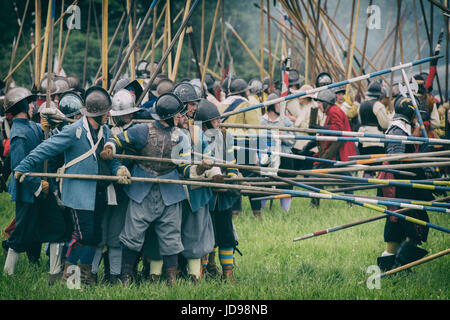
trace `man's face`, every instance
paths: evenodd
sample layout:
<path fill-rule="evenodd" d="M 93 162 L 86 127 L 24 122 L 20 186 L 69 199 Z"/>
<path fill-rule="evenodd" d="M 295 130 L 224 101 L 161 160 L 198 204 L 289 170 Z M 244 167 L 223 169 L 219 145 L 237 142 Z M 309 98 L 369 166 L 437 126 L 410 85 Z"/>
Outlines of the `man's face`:
<path fill-rule="evenodd" d="M 181 115 L 179 112 L 174 118 L 174 122 L 175 126 L 180 128 L 187 129 L 189 128 L 189 124 L 188 119 L 186 115 L 186 114 Z"/>
<path fill-rule="evenodd" d="M 136 95 L 134 91 L 132 90 L 128 90 L 133 97 L 134 101 L 136 100 Z"/>
<path fill-rule="evenodd" d="M 125 114 L 127 115 L 122 115 L 121 118 L 122 122 L 126 124 L 130 123 L 131 122 L 133 118 L 133 114 Z"/>
<path fill-rule="evenodd" d="M 215 119 L 214 119 L 210 121 L 211 125 L 214 129 L 219 129 L 220 127 L 221 119 L 219 118 Z"/>
<path fill-rule="evenodd" d="M 101 124 L 104 125 L 108 122 L 108 119 L 110 115 L 110 112 L 108 112 L 102 116 L 102 119 Z"/>
<path fill-rule="evenodd" d="M 193 118 L 195 113 L 197 109 L 198 103 L 194 101 L 195 102 L 189 102 L 187 105 L 188 110 L 187 115 L 189 118 Z"/>
<path fill-rule="evenodd" d="M 336 102 L 341 103 L 343 103 L 345 101 L 344 94 L 342 93 L 337 93 L 336 96 Z"/>
<path fill-rule="evenodd" d="M 323 114 L 324 112 L 324 107 L 322 102 L 321 101 L 317 101 L 317 105 L 319 109 Z"/>

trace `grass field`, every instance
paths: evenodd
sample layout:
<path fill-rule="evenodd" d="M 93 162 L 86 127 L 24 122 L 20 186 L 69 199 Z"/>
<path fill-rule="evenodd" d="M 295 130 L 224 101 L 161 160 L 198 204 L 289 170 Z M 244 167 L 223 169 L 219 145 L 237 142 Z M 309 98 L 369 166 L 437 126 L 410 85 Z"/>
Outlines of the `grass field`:
<path fill-rule="evenodd" d="M 253 218 L 248 201 L 245 197 L 242 214 L 235 222 L 239 238 L 239 248 L 243 255 L 236 254 L 235 276 L 239 283 L 235 285 L 214 280 L 204 281 L 194 286 L 183 280 L 170 289 L 163 284 L 144 284 L 139 287 L 133 286 L 125 288 L 121 286 L 112 287 L 100 286 L 78 290 L 71 290 L 58 285 L 50 287 L 47 283 L 47 256 L 42 252 L 41 265 L 37 270 L 29 268 L 25 254 L 21 254 L 14 278 L 0 275 L 0 299 L 131 299 L 172 300 L 176 299 L 229 300 L 281 300 L 352 299 L 445 300 L 450 299 L 450 257 L 446 256 L 416 267 L 409 274 L 405 273 L 382 279 L 380 289 L 369 289 L 365 284 L 357 284 L 372 274 L 365 272 L 369 266 L 376 264 L 376 259 L 384 249 L 383 235 L 384 219 L 299 242 L 292 242 L 294 237 L 380 214 L 374 211 L 356 206 L 351 207 L 340 201 L 322 200 L 320 209 L 310 209 L 309 199 L 295 198 L 289 213 L 283 212 L 278 201 L 274 201 L 273 210 L 264 209 L 262 222 Z M 428 241 L 422 246 L 432 254 L 448 248 L 450 243 L 448 234 L 430 229 Z M 4 229 L 14 215 L 14 205 L 9 200 L 9 195 L 4 193 L 0 195 L 0 228 Z M 442 213 L 430 212 L 430 221 L 436 224 L 450 227 L 450 217 Z M 3 270 L 5 255 L 0 253 L 0 265 Z"/>

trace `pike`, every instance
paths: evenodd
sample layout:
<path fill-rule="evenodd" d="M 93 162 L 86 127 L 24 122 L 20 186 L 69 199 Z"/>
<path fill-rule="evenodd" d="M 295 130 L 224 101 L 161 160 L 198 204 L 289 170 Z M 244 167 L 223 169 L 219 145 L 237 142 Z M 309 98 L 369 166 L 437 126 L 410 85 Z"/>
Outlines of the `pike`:
<path fill-rule="evenodd" d="M 157 75 L 172 49 L 175 43 L 178 39 L 188 22 L 199 2 L 199 0 L 195 0 L 195 1 L 191 7 L 187 16 L 183 21 L 177 32 L 168 47 L 165 51 L 161 59 L 153 72 L 153 73 L 145 87 L 143 88 L 143 92 L 140 97 L 136 103 L 137 106 L 139 106 L 150 88 Z M 145 23 L 142 23 L 141 26 L 142 27 Z M 137 36 L 139 34 L 138 30 Z M 156 2 L 156 0 L 153 1 Z"/>
<path fill-rule="evenodd" d="M 316 192 L 304 192 L 292 190 L 283 190 L 287 193 L 294 195 L 303 196 L 311 198 L 319 198 L 325 199 L 340 200 L 348 202 L 364 207 L 388 214 L 388 215 L 396 217 L 403 220 L 445 232 L 450 233 L 450 229 L 443 227 L 424 221 L 411 217 L 400 214 L 390 210 L 384 209 L 373 204 L 376 200 L 336 195 L 328 191 L 293 181 L 289 179 L 283 178 L 276 176 L 271 176 L 273 179 L 287 182 L 292 185 L 300 187 L 309 190 Z"/>
<path fill-rule="evenodd" d="M 223 127 L 240 128 L 255 128 L 278 130 L 286 131 L 303 132 L 308 133 L 329 135 L 354 137 L 363 138 L 389 139 L 393 141 L 387 141 L 390 142 L 397 142 L 396 140 L 400 140 L 398 142 L 405 141 L 417 142 L 417 144 L 450 144 L 450 139 L 425 138 L 421 137 L 407 136 L 392 135 L 369 133 L 348 131 L 344 131 L 321 129 L 294 128 L 282 127 L 270 127 L 258 125 L 234 124 L 222 123 L 221 126 Z M 303 138 L 297 138 L 300 139 L 309 140 L 313 140 L 313 138 L 305 138 L 306 136 L 302 136 Z M 360 142 L 354 139 L 346 140 L 344 141 Z M 339 141 L 337 140 L 321 140 L 324 141 Z M 274 102 L 270 104 L 278 103 L 279 102 Z M 279 99 L 273 99 L 278 101 Z M 323 137 L 318 139 L 324 139 Z M 375 142 L 381 142 L 379 141 L 374 141 Z M 329 139 L 334 139 L 334 137 Z"/>
<path fill-rule="evenodd" d="M 232 168 L 248 170 L 259 170 L 264 172 L 275 171 L 273 172 L 310 176 L 316 176 L 336 179 L 336 178 L 348 181 L 353 181 L 365 183 L 384 184 L 384 185 L 406 187 L 413 188 L 417 188 L 440 191 L 449 191 L 450 189 L 438 186 L 427 185 L 421 180 L 408 180 L 409 183 L 401 182 L 405 180 L 391 180 L 373 179 L 353 177 L 351 176 L 327 174 L 326 171 L 321 171 L 329 169 L 299 170 L 279 169 L 267 167 L 259 167 L 248 165 L 239 165 L 231 163 L 217 163 L 217 162 L 212 165 L 225 168 Z M 187 163 L 187 161 L 179 159 L 174 159 L 129 155 L 119 155 L 117 154 L 113 157 L 120 159 L 126 159 L 161 162 L 182 163 Z M 200 164 L 202 161 L 190 161 L 191 164 Z M 353 171 L 356 171 L 360 168 L 354 168 Z M 366 168 L 360 170 L 367 170 Z M 375 169 L 379 170 L 380 168 Z"/>
<path fill-rule="evenodd" d="M 362 202 L 363 206 L 370 205 L 374 205 L 393 206 L 418 210 L 426 210 L 446 213 L 450 213 L 450 209 L 443 208 L 424 205 L 413 204 L 408 201 L 393 201 L 392 199 L 389 201 L 365 198 L 346 195 L 338 195 L 323 189 L 318 188 L 288 179 L 275 176 L 271 176 L 272 179 L 282 181 L 290 184 L 296 186 L 322 194 L 325 194 L 336 200 L 341 200 L 361 205 Z M 271 197 L 265 197 L 265 199 L 257 199 L 260 200 L 266 200 Z M 285 198 L 290 198 L 286 196 Z"/>
<path fill-rule="evenodd" d="M 422 59 L 413 61 L 405 64 L 401 64 L 397 66 L 389 68 L 379 71 L 360 76 L 346 80 L 330 84 L 331 85 L 316 88 L 303 92 L 301 92 L 283 97 L 266 101 L 262 103 L 251 106 L 235 111 L 225 113 L 221 115 L 221 118 L 225 118 L 236 114 L 246 112 L 278 103 L 285 101 L 287 101 L 307 95 L 316 93 L 325 90 L 334 88 L 356 82 L 372 78 L 386 74 L 396 71 L 428 62 L 432 61 L 434 59 L 438 59 L 444 56 L 432 56 Z"/>
<path fill-rule="evenodd" d="M 407 199 L 400 199 L 383 197 L 371 196 L 366 196 L 363 197 L 369 199 L 392 201 L 391 202 L 408 204 L 420 206 L 424 206 L 440 208 L 445 208 L 450 209 L 450 204 L 444 203 L 424 201 L 420 201 Z M 255 201 L 263 200 L 267 200 L 288 198 L 292 198 L 293 196 L 286 194 L 280 194 L 278 195 L 274 195 L 262 197 L 254 198 Z M 330 189 L 333 194 L 334 193 L 346 191 L 351 191 L 346 189 L 355 188 L 353 187 L 349 188 Z M 310 183 L 307 182 L 308 185 L 317 185 L 321 184 L 320 182 Z M 389 206 L 399 206 L 398 204 Z M 378 185 L 376 186 L 385 187 L 382 185 Z M 426 209 L 417 209 L 420 210 L 428 210 Z M 353 195 L 347 195 L 352 197 Z M 364 188 L 367 186 L 363 186 Z M 290 179 L 293 181 L 295 180 Z M 409 207 L 404 207 L 407 208 Z M 413 209 L 415 208 L 410 208 Z"/>
<path fill-rule="evenodd" d="M 301 140 L 324 141 L 328 141 L 335 142 L 339 141 L 350 142 L 366 142 L 389 143 L 414 144 L 424 144 L 424 142 L 418 141 L 409 141 L 406 139 L 389 139 L 379 138 L 357 137 L 333 136 L 310 136 L 288 135 L 279 135 L 271 134 L 273 135 L 255 134 L 233 134 L 234 137 L 239 138 L 266 138 L 271 137 L 275 139 L 290 139 Z M 434 141 L 429 144 L 440 144 L 438 141 Z M 449 142 L 444 144 L 450 144 Z"/>
<path fill-rule="evenodd" d="M 132 41 L 122 62 L 114 77 L 113 81 L 111 82 L 110 87 L 108 93 L 111 94 L 125 65 L 128 61 L 128 59 L 135 48 L 135 46 L 139 37 L 143 30 L 145 25 L 151 14 L 153 9 L 157 4 L 160 0 L 153 0 L 147 11 L 143 20 L 134 37 L 133 41 Z M 141 96 L 139 100 L 139 104 L 140 103 L 147 92 L 144 92 Z M 138 102 L 136 105 L 139 106 Z"/>
<path fill-rule="evenodd" d="M 432 152 L 424 153 L 404 154 L 394 155 L 385 154 L 375 155 L 377 157 L 368 157 L 364 159 L 360 158 L 356 160 L 346 161 L 339 161 L 333 166 L 338 167 L 359 164 L 371 164 L 380 162 L 398 160 L 402 160 L 406 161 L 409 160 L 427 158 L 425 157 L 431 156 L 430 160 L 431 159 L 440 159 L 436 157 L 450 155 L 450 149 L 445 151 Z M 371 155 L 366 155 L 369 156 Z"/>
<path fill-rule="evenodd" d="M 301 160 L 305 160 L 321 162 L 335 165 L 339 162 L 335 160 L 334 160 L 319 158 L 307 156 L 290 154 L 274 151 L 268 150 L 264 150 L 252 148 L 243 147 L 239 146 L 232 147 L 236 150 L 240 150 L 240 149 L 259 152 L 264 153 L 271 154 L 275 156 L 280 156 L 280 157 L 296 159 Z M 415 176 L 415 174 L 410 172 L 386 169 L 387 170 L 379 170 L 382 171 L 389 172 L 395 174 L 402 174 L 406 175 Z M 365 166 L 363 167 L 367 167 L 369 166 Z"/>
<path fill-rule="evenodd" d="M 294 242 L 304 240 L 315 237 L 334 232 L 346 229 L 352 227 L 371 222 L 379 220 L 388 217 L 388 215 L 386 214 L 381 214 L 383 215 L 379 215 L 352 222 L 345 224 L 321 230 L 301 236 L 293 239 Z M 400 209 L 395 211 L 395 212 L 400 213 L 412 210 L 410 209 Z M 436 200 L 438 201 L 449 201 L 450 197 L 445 197 L 443 198 Z"/>
<path fill-rule="evenodd" d="M 169 184 L 187 185 L 218 188 L 224 188 L 240 190 L 245 190 L 278 193 L 289 193 L 295 195 L 310 197 L 314 198 L 333 199 L 333 194 L 329 195 L 320 193 L 308 192 L 293 190 L 283 190 L 270 188 L 254 187 L 249 186 L 220 183 L 210 183 L 198 181 L 165 179 L 155 178 L 131 177 L 131 182 L 147 182 Z M 92 180 L 118 181 L 122 177 L 98 175 L 74 174 L 40 173 L 26 173 L 25 176 L 36 177 L 59 178 L 85 179 Z M 417 224 L 429 227 L 433 229 L 447 233 L 450 233 L 450 229 L 417 219 L 410 217 L 388 210 L 370 204 L 355 202 L 357 204 L 364 207 L 385 213 L 392 216 Z M 352 201 L 344 198 L 338 200 L 350 201 Z M 279 180 L 284 178 L 275 177 Z M 289 179 L 290 183 L 296 183 L 291 181 Z"/>

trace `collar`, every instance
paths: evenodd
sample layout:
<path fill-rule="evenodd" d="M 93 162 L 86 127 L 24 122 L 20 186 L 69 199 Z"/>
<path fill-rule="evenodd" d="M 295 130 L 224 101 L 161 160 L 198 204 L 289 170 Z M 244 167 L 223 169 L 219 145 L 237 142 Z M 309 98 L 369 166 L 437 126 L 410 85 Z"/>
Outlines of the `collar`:
<path fill-rule="evenodd" d="M 275 119 L 274 120 L 270 119 L 267 113 L 263 115 L 262 118 L 268 122 L 270 122 L 274 123 L 279 121 L 280 120 L 280 116 L 279 116 Z"/>
<path fill-rule="evenodd" d="M 401 119 L 394 119 L 396 120 L 392 120 L 390 126 L 387 131 L 393 126 L 396 126 L 406 133 L 409 136 L 411 136 L 411 125 Z"/>

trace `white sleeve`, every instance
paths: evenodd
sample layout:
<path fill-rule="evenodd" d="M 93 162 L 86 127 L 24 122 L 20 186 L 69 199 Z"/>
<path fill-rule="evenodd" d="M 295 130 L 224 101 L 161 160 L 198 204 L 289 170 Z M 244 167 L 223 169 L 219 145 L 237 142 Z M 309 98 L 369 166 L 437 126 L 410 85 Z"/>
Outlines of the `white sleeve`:
<path fill-rule="evenodd" d="M 432 111 L 430 115 L 430 129 L 435 129 L 440 127 L 440 119 L 439 114 L 437 110 L 436 104 L 434 104 L 433 107 Z"/>
<path fill-rule="evenodd" d="M 391 119 L 387 113 L 385 106 L 380 102 L 377 101 L 374 105 L 373 108 L 373 112 L 377 118 L 379 124 L 381 128 L 386 129 L 389 127 Z"/>

